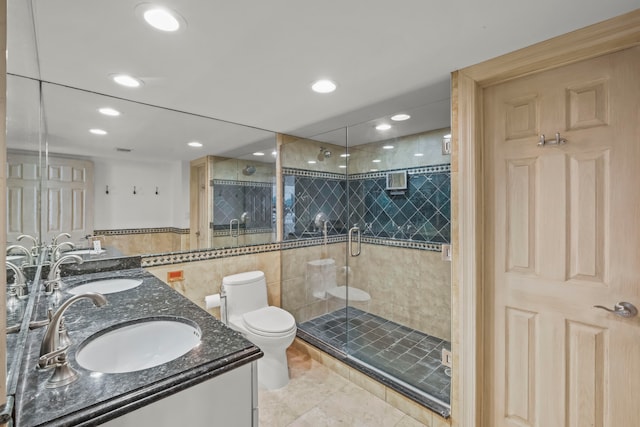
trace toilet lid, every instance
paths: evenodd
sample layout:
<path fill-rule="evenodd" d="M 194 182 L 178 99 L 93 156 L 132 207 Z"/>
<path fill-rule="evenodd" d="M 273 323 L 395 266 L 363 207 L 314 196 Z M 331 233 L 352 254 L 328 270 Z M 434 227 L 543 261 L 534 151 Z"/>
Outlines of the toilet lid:
<path fill-rule="evenodd" d="M 244 322 L 248 329 L 255 331 L 257 333 L 282 333 L 290 331 L 291 329 L 295 327 L 295 319 L 290 313 L 277 307 L 272 306 L 268 306 L 244 314 L 243 317 Z"/>

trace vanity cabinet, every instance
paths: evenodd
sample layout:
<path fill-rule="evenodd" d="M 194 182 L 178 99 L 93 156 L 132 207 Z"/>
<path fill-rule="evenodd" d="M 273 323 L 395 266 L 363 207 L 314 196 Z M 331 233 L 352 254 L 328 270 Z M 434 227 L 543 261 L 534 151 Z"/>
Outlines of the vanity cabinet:
<path fill-rule="evenodd" d="M 257 362 L 252 362 L 160 400 L 107 422 L 103 425 L 109 427 L 170 427 L 180 426 L 199 427 L 222 426 L 229 427 L 258 427 L 257 376 Z"/>

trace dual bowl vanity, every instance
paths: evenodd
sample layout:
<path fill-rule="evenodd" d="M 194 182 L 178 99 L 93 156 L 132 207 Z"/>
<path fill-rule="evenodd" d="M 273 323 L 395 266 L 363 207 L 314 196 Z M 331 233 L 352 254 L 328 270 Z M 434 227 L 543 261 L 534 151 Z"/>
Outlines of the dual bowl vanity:
<path fill-rule="evenodd" d="M 109 426 L 219 425 L 232 426 L 258 426 L 257 381 L 257 359 L 263 356 L 260 349 L 160 280 L 140 267 L 140 257 L 101 259 L 88 253 L 79 255 L 87 260 L 81 264 L 63 264 L 61 281 L 54 291 L 47 292 L 40 265 L 30 285 L 31 299 L 23 315 L 31 317 L 21 325 L 30 325 L 27 332 L 8 334 L 8 353 L 18 357 L 14 401 L 13 422 L 16 427 L 49 426 L 83 426 L 102 424 Z"/>

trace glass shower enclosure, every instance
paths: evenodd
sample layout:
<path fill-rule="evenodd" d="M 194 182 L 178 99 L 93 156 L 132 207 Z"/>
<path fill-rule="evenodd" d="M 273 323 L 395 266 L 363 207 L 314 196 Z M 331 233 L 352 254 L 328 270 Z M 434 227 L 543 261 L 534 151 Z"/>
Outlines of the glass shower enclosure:
<path fill-rule="evenodd" d="M 286 138 L 281 147 L 284 190 L 283 273 L 282 304 L 296 317 L 300 338 L 340 359 L 373 378 L 445 416 L 449 415 L 450 369 L 447 362 L 450 349 L 450 262 L 442 259 L 442 246 L 450 243 L 450 155 L 442 152 L 449 133 L 447 128 L 405 135 L 398 126 L 385 132 L 374 129 L 379 120 L 309 138 Z"/>

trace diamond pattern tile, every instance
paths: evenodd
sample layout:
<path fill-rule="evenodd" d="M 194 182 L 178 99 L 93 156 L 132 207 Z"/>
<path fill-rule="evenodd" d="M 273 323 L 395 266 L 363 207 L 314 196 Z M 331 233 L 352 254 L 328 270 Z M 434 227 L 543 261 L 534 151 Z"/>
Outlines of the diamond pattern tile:
<path fill-rule="evenodd" d="M 391 239 L 412 240 L 440 243 L 450 243 L 450 172 L 409 172 L 408 179 L 408 189 L 405 194 L 394 195 L 386 190 L 386 178 L 382 175 L 355 179 L 349 178 L 347 191 L 346 180 L 329 178 L 285 175 L 285 238 L 315 237 L 321 234 L 314 224 L 315 217 L 320 211 L 329 217 L 331 234 L 346 233 L 348 226 L 359 225 L 366 236 Z"/>
<path fill-rule="evenodd" d="M 273 217 L 272 213 L 274 204 L 273 199 L 274 192 L 272 186 L 257 185 L 255 186 L 244 183 L 232 184 L 234 183 L 214 183 L 213 189 L 214 195 L 213 217 L 214 223 L 214 229 L 229 227 L 229 222 L 233 219 L 239 219 L 244 212 L 248 212 L 250 220 L 246 225 L 247 229 L 256 228 L 272 227 Z M 242 224 L 242 228 L 245 228 L 245 224 Z"/>

